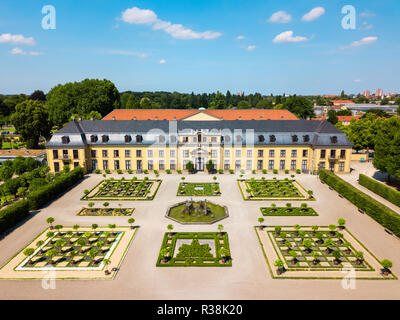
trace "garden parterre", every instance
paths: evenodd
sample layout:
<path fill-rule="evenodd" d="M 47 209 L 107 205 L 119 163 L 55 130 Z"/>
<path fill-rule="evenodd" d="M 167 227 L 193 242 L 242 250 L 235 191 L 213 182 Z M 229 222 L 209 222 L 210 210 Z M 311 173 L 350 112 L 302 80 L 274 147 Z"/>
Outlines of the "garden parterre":
<path fill-rule="evenodd" d="M 221 194 L 220 190 L 219 183 L 214 182 L 212 183 L 195 183 L 181 182 L 179 185 L 177 193 L 178 196 L 218 196 Z"/>

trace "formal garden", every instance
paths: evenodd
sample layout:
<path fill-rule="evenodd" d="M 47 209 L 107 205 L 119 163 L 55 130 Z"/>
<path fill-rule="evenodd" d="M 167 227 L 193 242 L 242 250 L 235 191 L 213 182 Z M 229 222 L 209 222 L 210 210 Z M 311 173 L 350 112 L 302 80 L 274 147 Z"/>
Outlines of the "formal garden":
<path fill-rule="evenodd" d="M 213 182 L 215 183 L 195 183 L 181 182 L 178 187 L 177 196 L 217 196 L 221 195 L 219 184 L 220 183 Z"/>
<path fill-rule="evenodd" d="M 343 278 L 343 270 L 354 272 L 354 277 L 369 279 L 396 279 L 395 275 L 389 270 L 386 258 L 380 262 L 359 240 L 355 238 L 345 226 L 345 219 L 339 219 L 339 226 L 332 224 L 328 226 L 270 226 L 266 227 L 262 226 L 256 227 L 257 232 L 269 266 L 272 276 L 280 278 Z"/>
<path fill-rule="evenodd" d="M 77 215 L 80 216 L 130 216 L 134 213 L 134 208 L 109 208 L 107 202 L 102 205 L 106 204 L 106 208 L 97 208 L 91 207 L 87 208 L 85 207 L 80 210 Z"/>
<path fill-rule="evenodd" d="M 124 178 L 118 179 L 111 178 L 102 181 L 90 190 L 84 190 L 85 195 L 83 196 L 82 200 L 152 200 L 154 197 L 161 183 L 160 179 L 150 180 L 147 176 L 142 180 L 138 180 L 137 177 L 134 177 L 129 180 Z"/>
<path fill-rule="evenodd" d="M 165 233 L 156 266 L 160 267 L 228 267 L 232 266 L 232 260 L 229 247 L 228 233 L 222 231 L 223 228 L 219 227 L 220 232 L 180 232 L 174 233 L 170 227 L 169 232 Z"/>
<path fill-rule="evenodd" d="M 297 181 L 286 178 L 283 180 L 279 180 L 275 178 L 271 180 L 268 180 L 263 177 L 259 180 L 252 178 L 247 180 L 243 179 L 238 179 L 238 184 L 242 195 L 245 200 L 316 200 L 313 196 L 313 191 L 304 189 Z"/>
<path fill-rule="evenodd" d="M 307 203 L 303 203 L 298 207 L 292 207 L 292 203 L 288 203 L 287 202 L 286 207 L 277 207 L 276 204 L 271 204 L 271 206 L 269 207 L 264 207 L 260 208 L 261 212 L 263 216 L 318 216 L 318 213 L 312 208 L 307 205 Z"/>
<path fill-rule="evenodd" d="M 127 249 L 137 229 L 133 227 L 118 227 L 112 223 L 106 227 L 101 227 L 96 224 L 92 224 L 91 227 L 81 227 L 77 224 L 72 227 L 65 227 L 61 225 L 52 225 L 44 231 L 0 269 L 0 278 L 29 278 L 42 277 L 37 271 L 57 271 L 57 278 L 98 278 L 109 277 L 117 270 L 116 267 L 120 265 Z M 114 268 L 108 268 L 112 264 Z"/>
<path fill-rule="evenodd" d="M 227 207 L 218 205 L 206 200 L 200 201 L 187 200 L 187 201 L 179 203 L 168 208 L 166 216 L 168 218 L 183 224 L 209 224 L 214 223 L 223 219 L 229 216 Z"/>

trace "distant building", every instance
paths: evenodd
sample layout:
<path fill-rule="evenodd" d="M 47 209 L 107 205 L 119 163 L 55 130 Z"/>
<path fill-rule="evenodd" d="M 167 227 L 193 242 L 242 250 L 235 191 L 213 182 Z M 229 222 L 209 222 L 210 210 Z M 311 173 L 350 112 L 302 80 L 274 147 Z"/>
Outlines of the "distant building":
<path fill-rule="evenodd" d="M 360 114 L 359 116 L 337 116 L 338 118 L 338 122 L 340 122 L 345 126 L 351 125 L 350 124 L 351 120 L 356 119 L 358 119 L 357 120 L 361 118 Z M 327 117 L 323 115 L 317 115 L 316 117 L 311 120 L 318 120 L 320 121 L 327 120 Z"/>
<path fill-rule="evenodd" d="M 381 89 L 377 89 L 376 92 L 376 97 L 383 97 L 383 90 Z"/>
<path fill-rule="evenodd" d="M 331 102 L 332 102 L 334 106 L 341 106 L 354 104 L 354 102 L 350 100 L 331 100 Z"/>
<path fill-rule="evenodd" d="M 9 160 L 14 160 L 16 157 L 21 156 L 25 158 L 30 157 L 34 158 L 34 159 L 39 161 L 42 162 L 46 160 L 46 150 L 42 149 L 36 150 L 38 149 L 27 149 L 23 148 L 21 149 L 6 149 L 0 150 L 0 166 L 4 161 Z"/>
<path fill-rule="evenodd" d="M 369 90 L 365 90 L 363 94 L 366 98 L 370 98 L 370 91 Z"/>

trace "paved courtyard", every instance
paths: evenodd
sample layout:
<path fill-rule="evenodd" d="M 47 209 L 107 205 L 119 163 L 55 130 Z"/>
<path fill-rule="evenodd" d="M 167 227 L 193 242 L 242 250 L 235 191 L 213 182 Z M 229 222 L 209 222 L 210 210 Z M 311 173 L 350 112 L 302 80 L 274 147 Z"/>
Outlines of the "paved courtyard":
<path fill-rule="evenodd" d="M 182 174 L 163 174 L 159 176 L 163 180 L 153 201 L 109 201 L 113 204 L 128 208 L 135 208 L 133 215 L 139 228 L 114 280 L 57 280 L 55 289 L 43 289 L 41 280 L 0 280 L 0 299 L 266 299 L 400 299 L 400 280 L 356 280 L 356 289 L 342 289 L 341 280 L 314 280 L 272 279 L 254 228 L 261 214 L 260 208 L 274 203 L 278 206 L 284 206 L 288 201 L 244 201 L 240 193 L 236 180 L 240 176 L 228 174 L 217 175 L 222 195 L 217 198 L 209 197 L 210 201 L 227 206 L 229 210 L 229 217 L 221 222 L 225 227 L 224 231 L 228 232 L 233 266 L 229 268 L 156 268 L 156 262 L 167 224 L 172 222 L 164 216 L 168 207 L 183 200 L 176 195 Z M 323 184 L 314 175 L 296 175 L 296 179 L 308 190 L 313 190 L 316 201 L 308 202 L 319 214 L 319 216 L 280 217 L 265 217 L 264 225 L 293 225 L 298 224 L 307 226 L 336 224 L 338 219 L 342 217 L 346 219 L 346 225 L 357 238 L 380 260 L 386 258 L 393 261 L 393 273 L 400 276 L 400 240 L 386 233 L 383 227 L 366 215 L 359 213 L 356 207 Z M 109 224 L 128 225 L 128 217 L 116 216 L 80 216 L 76 215 L 83 206 L 87 206 L 87 201 L 80 201 L 85 189 L 90 189 L 103 179 L 102 175 L 93 174 L 85 178 L 83 182 L 44 208 L 30 219 L 7 235 L 0 239 L 0 264 L 3 265 L 37 235 L 47 227 L 46 218 L 51 216 L 56 218 L 55 224 L 89 226 L 94 223 L 104 227 Z M 217 224 L 207 225 L 181 225 L 173 222 L 176 231 L 217 231 Z M 207 174 L 186 175 L 186 182 L 212 182 L 212 176 Z M 269 175 L 246 174 L 244 178 L 278 177 L 284 179 L 287 175 Z M 345 179 L 355 181 L 356 170 Z M 100 207 L 104 201 L 93 201 Z M 154 178 L 154 174 L 150 174 L 148 178 Z M 133 176 L 125 174 L 126 179 Z M 118 179 L 122 175 L 113 175 Z M 146 175 L 136 175 L 140 178 Z M 111 263 L 110 268 L 115 266 Z"/>

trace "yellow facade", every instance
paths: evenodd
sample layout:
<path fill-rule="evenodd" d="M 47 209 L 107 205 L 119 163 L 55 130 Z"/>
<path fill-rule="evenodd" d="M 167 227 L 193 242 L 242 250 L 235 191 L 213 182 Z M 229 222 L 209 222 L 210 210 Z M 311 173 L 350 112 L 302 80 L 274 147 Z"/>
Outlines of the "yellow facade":
<path fill-rule="evenodd" d="M 352 150 L 348 148 L 315 148 L 303 146 L 268 146 L 238 147 L 232 146 L 226 147 L 218 145 L 202 145 L 200 155 L 198 146 L 192 145 L 187 146 L 179 144 L 178 146 L 159 146 L 155 145 L 145 146 L 100 146 L 72 149 L 74 148 L 47 149 L 47 157 L 51 172 L 56 172 L 62 170 L 64 165 L 68 165 L 72 168 L 78 165 L 84 167 L 88 173 L 97 169 L 103 172 L 107 169 L 115 173 L 118 169 L 124 171 L 131 170 L 135 172 L 139 170 L 185 170 L 185 163 L 192 161 L 196 166 L 197 159 L 201 158 L 202 169 L 206 171 L 206 163 L 211 159 L 216 170 L 243 170 L 250 171 L 275 170 L 282 171 L 286 170 L 293 171 L 299 170 L 307 172 L 315 172 L 320 168 L 331 169 L 335 172 L 350 173 L 350 162 Z M 56 152 L 58 157 L 54 158 Z"/>

